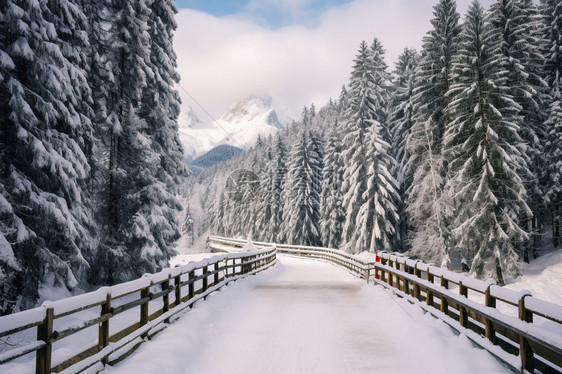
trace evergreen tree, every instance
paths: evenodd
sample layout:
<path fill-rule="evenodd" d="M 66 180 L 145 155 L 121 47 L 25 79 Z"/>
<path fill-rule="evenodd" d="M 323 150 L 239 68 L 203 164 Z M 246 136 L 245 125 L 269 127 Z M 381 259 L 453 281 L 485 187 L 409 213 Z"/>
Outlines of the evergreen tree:
<path fill-rule="evenodd" d="M 337 108 L 339 117 L 342 117 L 346 108 L 347 108 L 348 103 L 347 102 L 348 93 L 346 88 L 344 84 L 341 89 L 340 94 L 337 105 Z"/>
<path fill-rule="evenodd" d="M 541 13 L 543 18 L 544 44 L 542 49 L 545 57 L 544 76 L 550 91 L 547 101 L 549 105 L 548 113 L 549 117 L 545 124 L 547 133 L 546 152 L 549 161 L 545 173 L 546 202 L 552 224 L 553 236 L 553 243 L 556 247 L 561 245 L 562 203 L 561 173 L 562 167 L 562 146 L 561 142 L 562 136 L 562 105 L 561 101 L 562 83 L 562 4 L 555 0 L 541 0 Z"/>
<path fill-rule="evenodd" d="M 442 148 L 442 139 L 448 120 L 444 111 L 450 100 L 446 94 L 451 84 L 451 60 L 456 51 L 458 36 L 460 29 L 458 25 L 459 18 L 454 0 L 441 0 L 434 8 L 433 29 L 424 37 L 421 58 L 416 70 L 416 77 L 413 98 L 414 122 L 407 140 L 407 149 L 409 156 L 405 173 L 413 178 L 407 190 L 407 211 L 409 219 L 409 246 L 413 255 L 443 266 L 449 266 L 448 241 L 447 202 L 442 194 L 447 172 L 446 164 Z"/>
<path fill-rule="evenodd" d="M 117 1 L 108 1 L 105 11 L 113 16 L 100 43 L 104 48 L 99 53 L 100 71 L 107 72 L 109 80 L 101 93 L 105 117 L 104 122 L 99 124 L 99 134 L 103 148 L 107 183 L 103 191 L 105 214 L 101 215 L 108 218 L 102 222 L 107 228 L 96 258 L 97 272 L 92 274 L 92 282 L 112 283 L 127 280 L 141 275 L 146 272 L 153 272 L 166 265 L 173 251 L 171 244 L 178 236 L 177 225 L 174 221 L 174 213 L 179 207 L 170 190 L 175 183 L 182 167 L 178 159 L 180 146 L 176 135 L 178 108 L 178 98 L 171 85 L 179 78 L 174 72 L 175 62 L 169 39 L 175 26 L 172 15 L 174 10 L 173 6 L 167 2 L 138 1 L 133 3 Z"/>
<path fill-rule="evenodd" d="M 381 135 L 385 141 L 390 142 L 390 135 L 387 126 L 387 110 L 389 102 L 389 90 L 391 86 L 391 76 L 388 72 L 388 67 L 384 60 L 384 56 L 385 52 L 379 40 L 376 37 L 371 45 L 369 52 L 370 56 L 371 72 L 373 81 L 371 82 L 372 88 L 371 94 L 375 110 L 373 119 L 379 122 Z"/>
<path fill-rule="evenodd" d="M 546 170 L 547 186 L 546 201 L 550 210 L 553 236 L 553 244 L 556 248 L 561 245 L 562 205 L 562 82 L 559 78 L 559 83 L 553 90 L 551 96 L 552 98 L 549 110 L 549 117 L 545 124 L 548 130 L 548 141 L 546 145 L 548 152 L 549 165 Z"/>
<path fill-rule="evenodd" d="M 343 195 L 343 205 L 346 216 L 343 232 L 343 239 L 348 251 L 358 251 L 354 249 L 356 238 L 356 220 L 359 208 L 364 204 L 363 196 L 366 186 L 364 177 L 366 173 L 365 162 L 365 134 L 368 127 L 372 125 L 374 118 L 375 104 L 371 92 L 373 79 L 370 61 L 370 55 L 367 45 L 363 40 L 361 44 L 352 69 L 351 77 L 346 99 L 347 105 L 343 114 L 343 149 L 342 156 L 345 167 L 344 176 L 344 182 L 342 187 Z"/>
<path fill-rule="evenodd" d="M 177 27 L 174 17 L 177 11 L 172 0 L 163 0 L 150 3 L 150 10 L 147 22 L 150 45 L 149 58 L 146 62 L 152 74 L 146 76 L 146 86 L 143 90 L 139 112 L 140 116 L 145 123 L 144 130 L 146 138 L 151 143 L 144 149 L 143 168 L 134 169 L 140 173 L 136 177 L 138 185 L 137 190 L 131 195 L 132 201 L 139 204 L 133 217 L 130 221 L 133 227 L 129 247 L 135 251 L 140 251 L 140 263 L 136 266 L 143 267 L 145 272 L 153 272 L 167 265 L 168 259 L 175 253 L 174 244 L 179 237 L 179 229 L 174 217 L 181 207 L 175 193 L 187 171 L 179 138 L 177 121 L 179 113 L 180 99 L 174 86 L 179 80 L 175 55 L 172 44 L 174 31 Z"/>
<path fill-rule="evenodd" d="M 321 236 L 319 223 L 320 219 L 320 197 L 322 162 L 322 156 L 319 152 L 318 141 L 309 131 L 303 130 L 299 136 L 291 151 L 289 163 L 289 169 L 286 186 L 287 192 L 284 211 L 285 236 L 288 243 L 315 246 L 321 245 Z"/>
<path fill-rule="evenodd" d="M 396 161 L 396 169 L 391 173 L 397 177 L 399 198 L 400 204 L 397 206 L 400 219 L 398 226 L 398 236 L 400 240 L 396 249 L 402 251 L 406 249 L 405 239 L 408 231 L 406 209 L 404 202 L 406 201 L 406 192 L 409 188 L 412 180 L 410 173 L 406 173 L 406 166 L 409 156 L 406 146 L 406 141 L 414 122 L 414 114 L 412 98 L 413 94 L 415 74 L 415 69 L 419 60 L 419 55 L 415 50 L 406 48 L 399 57 L 395 72 L 395 78 L 392 98 L 390 106 L 389 129 L 391 137 L 391 155 Z"/>
<path fill-rule="evenodd" d="M 445 144 L 451 157 L 450 170 L 454 177 L 447 183 L 455 202 L 455 220 L 452 235 L 457 246 L 467 248 L 473 256 L 471 273 L 480 278 L 493 276 L 500 284 L 504 284 L 504 275 L 514 276 L 518 274 L 518 245 L 528 239 L 528 235 L 520 226 L 516 219 L 522 211 L 530 212 L 525 202 L 526 192 L 518 171 L 528 168 L 523 148 L 523 142 L 518 133 L 519 112 L 522 108 L 514 100 L 508 85 L 509 74 L 508 63 L 500 48 L 498 29 L 492 26 L 479 3 L 475 0 L 469 8 L 460 39 L 460 47 L 453 64 L 454 82 L 449 92 L 451 102 L 447 109 L 449 118 L 453 118 L 445 135 Z"/>
<path fill-rule="evenodd" d="M 302 120 L 301 121 L 303 126 L 305 126 L 305 127 L 309 125 L 311 120 L 312 119 L 311 114 L 307 106 L 304 106 L 301 116 L 302 116 Z"/>
<path fill-rule="evenodd" d="M 371 246 L 364 240 L 360 240 L 362 234 L 358 228 L 359 218 L 365 222 L 370 221 L 374 217 L 359 217 L 358 215 L 363 206 L 368 202 L 369 196 L 365 193 L 369 187 L 365 178 L 370 166 L 366 157 L 369 152 L 367 134 L 370 127 L 377 123 L 376 136 L 384 140 L 386 132 L 386 128 L 380 124 L 380 120 L 384 120 L 386 116 L 384 110 L 380 106 L 385 106 L 388 100 L 389 76 L 385 71 L 386 65 L 382 59 L 384 51 L 376 38 L 370 50 L 365 42 L 361 43 L 352 71 L 347 98 L 347 107 L 344 114 L 343 130 L 345 134 L 343 141 L 343 158 L 345 166 L 343 190 L 344 195 L 343 204 L 346 215 L 346 219 L 343 231 L 344 238 L 348 251 L 355 252 L 364 249 L 357 246 Z"/>
<path fill-rule="evenodd" d="M 323 162 L 321 197 L 321 213 L 320 226 L 323 245 L 332 248 L 339 248 L 342 240 L 342 234 L 343 224 L 345 220 L 345 213 L 342 206 L 342 190 L 344 165 L 343 164 L 341 154 L 341 135 L 337 132 L 337 126 L 331 129 L 326 144 Z"/>
<path fill-rule="evenodd" d="M 267 241 L 271 233 L 269 224 L 271 220 L 271 199 L 272 195 L 271 193 L 273 184 L 272 181 L 273 176 L 270 170 L 270 165 L 273 157 L 272 152 L 272 142 L 269 141 L 264 155 L 265 161 L 264 159 L 265 164 L 263 168 L 261 168 L 258 178 L 259 182 L 259 187 L 256 200 L 256 220 L 254 224 L 255 228 L 254 233 L 254 237 L 256 240 Z"/>
<path fill-rule="evenodd" d="M 490 18 L 492 26 L 498 29 L 500 48 L 503 55 L 507 58 L 508 84 L 514 99 L 521 107 L 521 122 L 517 124 L 520 128 L 519 132 L 527 146 L 526 153 L 531 161 L 529 165 L 532 169 L 530 175 L 522 175 L 528 195 L 528 204 L 532 209 L 533 213 L 532 217 L 521 217 L 528 221 L 527 228 L 533 233 L 532 252 L 536 258 L 540 244 L 540 218 L 544 196 L 539 184 L 543 167 L 546 163 L 543 157 L 544 153 L 542 147 L 545 137 L 543 126 L 545 120 L 543 98 L 545 97 L 546 85 L 540 76 L 544 62 L 539 48 L 542 43 L 537 32 L 540 22 L 536 8 L 531 0 L 499 0 L 492 5 Z M 528 262 L 528 248 L 524 249 L 524 259 Z"/>
<path fill-rule="evenodd" d="M 272 242 L 283 242 L 285 239 L 282 228 L 284 220 L 284 203 L 286 191 L 284 190 L 287 174 L 287 152 L 281 136 L 277 135 L 274 141 L 274 145 L 272 153 L 272 159 L 268 167 L 268 172 L 271 179 L 271 184 L 267 201 L 270 209 L 269 232 L 268 240 Z"/>
<path fill-rule="evenodd" d="M 91 148 L 92 127 L 88 118 L 91 99 L 83 68 L 84 58 L 81 50 L 87 46 L 84 14 L 69 1 L 7 1 L 0 2 L 0 130 L 0 216 L 2 220 L 0 227 L 0 247 L 3 258 L 0 262 L 3 290 L 0 302 L 0 313 L 8 313 L 31 305 L 37 298 L 40 283 L 73 289 L 89 266 L 86 258 L 93 241 L 90 230 L 92 224 L 84 188 L 89 169 L 87 154 Z"/>
<path fill-rule="evenodd" d="M 376 120 L 368 130 L 369 137 L 366 149 L 366 188 L 362 197 L 364 202 L 358 210 L 356 230 L 356 248 L 370 251 L 381 250 L 389 251 L 393 250 L 396 243 L 396 228 L 399 218 L 396 203 L 400 199 L 397 190 L 397 182 L 389 171 L 395 169 L 395 162 L 389 151 L 390 145 L 383 140 L 381 125 Z"/>

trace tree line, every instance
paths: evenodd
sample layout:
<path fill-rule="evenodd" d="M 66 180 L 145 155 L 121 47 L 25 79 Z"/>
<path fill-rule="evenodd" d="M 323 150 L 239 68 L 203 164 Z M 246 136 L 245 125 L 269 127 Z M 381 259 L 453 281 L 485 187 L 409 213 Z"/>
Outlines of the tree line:
<path fill-rule="evenodd" d="M 431 30 L 424 36 L 421 52 L 405 48 L 391 73 L 384 59 L 384 49 L 379 40 L 361 43 L 354 60 L 349 82 L 342 89 L 340 97 L 317 111 L 314 105 L 304 108 L 301 120 L 271 139 L 259 139 L 255 148 L 236 159 L 203 174 L 189 185 L 190 207 L 199 212 L 199 234 L 207 231 L 232 236 L 249 236 L 258 240 L 335 247 L 353 253 L 378 250 L 400 251 L 437 265 L 460 269 L 468 267 L 473 276 L 494 278 L 500 283 L 519 274 L 518 261 L 536 257 L 551 235 L 554 247 L 560 246 L 560 225 L 562 217 L 562 107 L 560 94 L 562 70 L 562 4 L 555 0 L 542 0 L 538 6 L 531 0 L 499 0 L 486 10 L 475 0 L 469 8 L 462 23 L 454 0 L 441 0 L 435 5 Z M 232 199 L 222 188 L 227 175 L 237 169 L 253 170 L 259 181 L 259 187 L 249 183 L 240 198 Z"/>
<path fill-rule="evenodd" d="M 175 241 L 180 236 L 174 215 L 181 209 L 176 191 L 186 173 L 177 128 L 179 97 L 173 86 L 179 81 L 172 44 L 176 9 L 173 0 L 120 1 L 116 0 L 0 0 L 0 315 L 30 307 L 38 299 L 40 286 L 50 287 L 85 288 L 93 284 L 110 284 L 124 281 L 162 268 L 174 252 Z"/>

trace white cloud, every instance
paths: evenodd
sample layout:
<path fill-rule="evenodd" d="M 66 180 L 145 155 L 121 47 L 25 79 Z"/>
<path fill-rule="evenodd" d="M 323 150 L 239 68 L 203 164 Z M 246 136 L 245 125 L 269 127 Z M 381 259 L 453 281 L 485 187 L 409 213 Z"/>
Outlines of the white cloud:
<path fill-rule="evenodd" d="M 220 116 L 228 105 L 251 92 L 265 92 L 282 102 L 297 115 L 304 106 L 314 102 L 318 108 L 331 97 L 337 98 L 342 85 L 347 83 L 352 63 L 361 39 L 370 43 L 375 36 L 380 39 L 387 52 L 387 61 L 393 69 L 393 63 L 405 46 L 419 48 L 423 36 L 430 28 L 434 1 L 424 0 L 357 0 L 347 4 L 332 8 L 320 15 L 314 29 L 296 25 L 274 30 L 267 28 L 244 16 L 231 16 L 218 18 L 204 13 L 191 10 L 181 10 L 177 16 L 178 27 L 174 43 L 178 58 L 179 71 L 182 77 L 181 85 L 216 117 Z M 305 0 L 291 0 L 288 4 L 296 9 L 304 5 Z M 461 0 L 458 9 L 463 13 L 469 0 Z M 201 112 L 182 91 L 184 98 L 197 112 Z M 281 0 L 266 0 L 280 4 Z"/>
<path fill-rule="evenodd" d="M 269 9 L 274 8 L 283 12 L 294 13 L 300 13 L 306 6 L 310 4 L 310 0 L 249 0 L 246 6 L 247 10 L 250 11 L 271 10 Z"/>

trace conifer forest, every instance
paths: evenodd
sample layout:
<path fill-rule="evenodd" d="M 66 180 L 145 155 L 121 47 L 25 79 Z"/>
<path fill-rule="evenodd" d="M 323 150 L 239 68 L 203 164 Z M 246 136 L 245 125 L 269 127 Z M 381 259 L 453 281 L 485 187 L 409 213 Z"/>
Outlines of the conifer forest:
<path fill-rule="evenodd" d="M 172 43 L 176 26 L 174 0 L 0 0 L 0 315 L 34 306 L 42 285 L 78 290 L 123 282 L 166 267 L 182 236 L 195 240 L 214 234 L 264 241 L 336 248 L 352 253 L 380 250 L 398 252 L 455 270 L 468 269 L 476 278 L 494 278 L 500 284 L 519 275 L 519 262 L 539 257 L 545 244 L 561 247 L 562 199 L 562 3 L 558 0 L 499 0 L 486 10 L 476 0 L 461 18 L 454 0 L 436 0 L 432 20 L 420 50 L 405 48 L 393 68 L 385 61 L 385 48 L 377 38 L 358 43 L 348 82 L 342 82 L 341 94 L 320 107 L 306 102 L 300 119 L 270 138 L 259 138 L 255 146 L 239 156 L 190 177 L 177 130 L 180 100 L 176 85 L 180 79 Z"/>

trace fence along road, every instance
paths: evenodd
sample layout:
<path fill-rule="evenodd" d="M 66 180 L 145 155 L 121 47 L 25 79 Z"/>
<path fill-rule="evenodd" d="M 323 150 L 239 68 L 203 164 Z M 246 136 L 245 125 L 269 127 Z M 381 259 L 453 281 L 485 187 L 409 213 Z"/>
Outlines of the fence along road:
<path fill-rule="evenodd" d="M 267 373 L 271 374 L 284 373 L 320 374 L 363 373 L 444 373 L 507 373 L 511 372 L 484 350 L 476 349 L 466 338 L 457 336 L 445 325 L 402 299 L 397 301 L 382 287 L 375 287 L 339 268 L 327 263 L 279 255 L 276 267 L 242 282 L 236 283 L 197 305 L 191 314 L 176 323 L 173 329 L 168 329 L 157 336 L 146 346 L 155 345 L 158 351 L 143 349 L 113 369 L 111 374 L 124 373 L 145 374 L 157 367 L 161 373 Z"/>
<path fill-rule="evenodd" d="M 157 274 L 147 274 L 139 279 L 109 287 L 104 287 L 92 292 L 53 302 L 46 302 L 40 307 L 11 315 L 0 317 L 0 337 L 5 342 L 22 340 L 20 344 L 0 354 L 0 373 L 28 373 L 45 374 L 53 372 L 78 373 L 85 371 L 98 372 L 107 364 L 113 365 L 128 357 L 139 345 L 164 328 L 181 313 L 198 301 L 231 282 L 274 266 L 276 259 L 276 247 L 256 251 L 222 255 L 170 269 L 165 269 Z M 29 339 L 32 332 L 36 332 L 36 339 Z M 84 340 L 84 334 L 89 332 L 90 337 Z M 92 331 L 98 333 L 91 337 Z M 83 348 L 84 341 L 89 343 Z"/>
<path fill-rule="evenodd" d="M 290 276 L 282 281 L 283 287 L 264 285 L 256 288 L 250 295 L 266 291 L 265 300 L 273 296 L 272 302 L 282 301 L 276 308 L 266 308 L 270 315 L 265 322 L 285 326 L 282 330 L 264 333 L 260 337 L 281 336 L 288 326 L 300 326 L 295 333 L 315 324 L 324 327 L 307 332 L 314 342 L 330 342 L 330 336 L 344 349 L 353 346 L 385 347 L 384 351 L 363 350 L 356 358 L 330 359 L 337 357 L 334 342 L 319 348 L 318 352 L 329 352 L 328 356 L 310 366 L 302 366 L 302 351 L 287 351 L 288 357 L 301 357 L 293 366 L 297 370 L 313 370 L 327 361 L 333 368 L 343 363 L 360 372 L 362 367 L 351 364 L 361 358 L 362 366 L 374 361 L 363 354 L 391 356 L 393 369 L 407 367 L 407 358 L 414 354 L 417 368 L 425 362 L 421 357 L 430 357 L 431 363 L 443 361 L 443 357 L 453 356 L 458 361 L 481 362 L 475 352 L 464 352 L 462 356 L 448 355 L 450 338 L 440 352 L 416 355 L 430 347 L 439 346 L 439 341 L 415 341 L 409 331 L 403 331 L 404 321 L 396 322 L 393 318 L 399 311 L 384 314 L 398 302 L 392 297 L 383 300 L 380 295 L 368 299 L 383 309 L 370 311 L 367 299 L 350 299 L 350 295 L 368 292 L 386 292 L 401 296 L 442 320 L 480 346 L 485 348 L 517 372 L 522 366 L 527 372 L 562 373 L 562 336 L 555 330 L 562 326 L 562 307 L 544 302 L 524 293 L 519 293 L 402 257 L 383 253 L 380 263 L 368 263 L 336 250 L 301 246 L 279 245 L 273 248 L 256 252 L 223 255 L 211 260 L 161 272 L 135 281 L 49 304 L 30 311 L 0 318 L 0 338 L 36 328 L 38 340 L 0 354 L 0 373 L 4 362 L 9 367 L 14 359 L 36 354 L 35 372 L 79 372 L 84 369 L 101 369 L 105 363 L 116 364 L 126 357 L 143 339 L 155 333 L 180 311 L 238 277 L 265 269 L 275 263 L 276 253 L 332 262 L 365 280 L 370 280 L 391 290 L 363 285 L 357 293 L 342 278 L 334 285 L 332 276 L 323 276 L 311 270 L 294 271 L 293 266 L 282 267 Z M 100 327 L 92 348 L 81 348 L 63 356 L 53 349 L 53 343 L 65 342 L 86 330 Z M 313 290 L 324 300 L 332 300 L 335 307 L 306 307 L 299 313 L 289 313 L 294 305 L 298 307 L 300 298 L 307 301 L 305 290 Z M 243 247 L 246 241 L 211 236 L 208 247 L 218 251 Z M 75 326 L 57 326 L 56 322 L 86 312 L 90 313 Z M 496 309 L 496 302 L 514 307 L 520 318 L 506 316 Z M 166 356 L 156 344 L 144 350 L 150 352 L 154 364 Z M 198 344 L 191 350 L 183 349 L 184 344 L 176 345 L 180 359 L 190 352 L 198 351 Z M 310 310 L 318 310 L 313 319 L 300 323 L 298 318 Z M 378 321 L 375 330 L 349 325 L 349 321 L 362 321 L 362 327 Z M 424 331 L 434 320 L 416 322 L 416 331 Z M 479 304 L 468 298 L 469 293 L 482 295 L 486 302 Z M 245 297 L 231 300 L 229 307 L 242 308 Z M 340 301 L 354 306 L 353 312 L 337 308 Z M 394 346 L 400 347 L 400 355 L 393 356 L 388 350 Z M 285 314 L 274 314 L 271 310 L 284 310 L 294 318 L 287 319 Z M 534 320 L 546 320 L 550 327 L 546 330 Z M 248 326 L 259 320 L 260 314 L 249 320 Z M 344 340 L 350 331 L 354 332 L 352 341 Z M 291 334 L 299 343 L 303 335 Z M 187 365 L 184 361 L 181 367 L 193 367 L 192 359 Z M 334 292 L 344 290 L 338 297 L 332 297 Z M 432 337 L 436 332 L 426 332 L 425 337 Z M 172 330 L 183 333 L 174 323 Z M 125 317 L 125 326 L 116 319 Z M 377 373 L 383 361 L 377 360 Z M 467 363 L 455 368 L 473 367 Z M 266 243 L 253 243 L 259 246 L 270 246 Z M 391 332 L 383 329 L 395 325 Z M 319 262 L 308 261 L 310 267 Z M 416 344 L 407 346 L 411 340 Z M 413 320 L 411 313 L 405 313 Z"/>
<path fill-rule="evenodd" d="M 546 302 L 536 298 L 527 292 L 517 292 L 498 286 L 492 281 L 482 281 L 459 274 L 398 255 L 379 252 L 375 263 L 370 263 L 333 249 L 279 244 L 278 252 L 306 258 L 320 259 L 334 263 L 345 268 L 357 276 L 392 290 L 394 294 L 407 299 L 469 338 L 474 344 L 486 349 L 516 372 L 545 373 L 562 373 L 562 306 Z M 211 236 L 208 241 L 209 247 L 219 251 L 228 246 L 240 247 L 244 245 L 243 240 Z M 255 242 L 256 245 L 268 245 Z"/>

